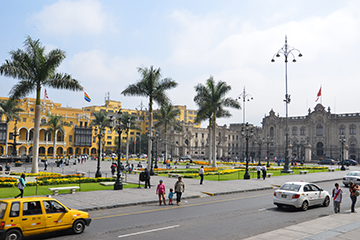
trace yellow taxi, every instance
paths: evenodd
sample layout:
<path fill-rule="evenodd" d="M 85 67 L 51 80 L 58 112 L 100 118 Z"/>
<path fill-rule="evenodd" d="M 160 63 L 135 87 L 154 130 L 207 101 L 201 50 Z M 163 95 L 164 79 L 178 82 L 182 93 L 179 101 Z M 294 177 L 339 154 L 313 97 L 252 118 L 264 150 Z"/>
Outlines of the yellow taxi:
<path fill-rule="evenodd" d="M 86 226 L 89 226 L 91 221 L 90 215 L 86 212 L 69 208 L 68 208 L 55 199 L 48 197 L 27 197 L 29 198 L 6 199 L 0 200 L 0 239 L 11 240 L 17 240 L 24 236 L 24 237 L 56 231 L 63 230 L 71 228 L 75 234 L 79 234 L 83 232 Z"/>

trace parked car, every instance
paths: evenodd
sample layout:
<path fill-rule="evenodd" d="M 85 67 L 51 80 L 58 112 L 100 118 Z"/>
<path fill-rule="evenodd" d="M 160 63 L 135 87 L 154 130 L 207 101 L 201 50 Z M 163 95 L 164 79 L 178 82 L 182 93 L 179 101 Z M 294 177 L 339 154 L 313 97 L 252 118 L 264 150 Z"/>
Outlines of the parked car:
<path fill-rule="evenodd" d="M 349 159 L 345 159 L 344 161 L 344 165 L 348 166 L 352 165 L 353 166 L 357 165 L 357 162 L 355 160 Z M 337 163 L 338 165 L 342 165 L 342 161 L 338 161 Z"/>
<path fill-rule="evenodd" d="M 348 175 L 344 176 L 343 180 L 343 184 L 347 187 L 349 185 L 350 181 L 351 181 L 355 183 L 353 184 L 360 185 L 360 171 L 352 171 L 348 173 L 346 174 Z"/>
<path fill-rule="evenodd" d="M 145 154 L 141 154 L 140 157 L 141 158 L 147 158 L 149 157 Z"/>
<path fill-rule="evenodd" d="M 28 198 L 8 199 L 4 199 L 0 201 L 0 239 L 6 239 L 19 240 L 23 236 L 25 237 L 35 235 L 56 231 L 68 229 L 72 229 L 75 234 L 79 234 L 83 232 L 86 226 L 89 226 L 91 221 L 90 215 L 86 212 L 68 208 L 55 199 L 47 197 L 26 197 Z"/>
<path fill-rule="evenodd" d="M 318 164 L 325 165 L 334 165 L 335 163 L 336 162 L 332 159 L 324 159 L 320 161 L 319 160 Z"/>
<path fill-rule="evenodd" d="M 328 207 L 330 203 L 330 194 L 315 184 L 306 182 L 287 182 L 282 185 L 279 189 L 274 192 L 273 202 L 278 208 L 282 208 L 284 206 L 291 206 L 296 208 L 300 208 L 305 211 L 307 210 L 309 206 L 318 205 L 322 205 Z"/>
<path fill-rule="evenodd" d="M 187 156 L 183 156 L 178 159 L 180 160 L 192 160 L 191 156 L 189 155 L 185 155 Z"/>

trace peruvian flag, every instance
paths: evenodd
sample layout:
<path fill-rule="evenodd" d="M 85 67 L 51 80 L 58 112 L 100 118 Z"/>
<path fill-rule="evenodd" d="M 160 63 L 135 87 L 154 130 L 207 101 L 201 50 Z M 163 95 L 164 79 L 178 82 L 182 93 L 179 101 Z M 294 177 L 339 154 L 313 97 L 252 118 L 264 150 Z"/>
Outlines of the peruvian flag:
<path fill-rule="evenodd" d="M 319 92 L 317 94 L 317 98 L 315 102 L 317 102 L 319 99 L 321 95 L 322 86 L 321 88 L 320 86 Z"/>
<path fill-rule="evenodd" d="M 46 99 L 50 99 L 49 98 L 47 94 L 47 90 L 45 88 L 45 92 L 44 96 Z"/>

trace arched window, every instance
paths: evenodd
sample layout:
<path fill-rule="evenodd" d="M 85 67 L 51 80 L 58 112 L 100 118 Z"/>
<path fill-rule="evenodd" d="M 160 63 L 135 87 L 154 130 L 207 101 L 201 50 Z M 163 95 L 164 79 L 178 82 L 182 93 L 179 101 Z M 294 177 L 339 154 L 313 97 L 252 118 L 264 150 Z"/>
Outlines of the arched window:
<path fill-rule="evenodd" d="M 339 130 L 339 134 L 341 135 L 345 135 L 345 126 L 341 126 Z"/>
<path fill-rule="evenodd" d="M 356 142 L 355 144 L 354 142 L 350 144 L 349 153 L 352 154 L 356 154 Z"/>
<path fill-rule="evenodd" d="M 316 135 L 318 136 L 322 136 L 323 134 L 323 128 L 322 124 L 317 124 L 316 129 Z"/>
<path fill-rule="evenodd" d="M 270 137 L 273 138 L 274 138 L 274 127 L 270 127 Z"/>
<path fill-rule="evenodd" d="M 355 125 L 351 125 L 349 130 L 349 134 L 351 135 L 355 135 L 356 133 L 356 126 Z"/>
<path fill-rule="evenodd" d="M 292 130 L 292 135 L 295 136 L 297 135 L 297 127 L 293 127 Z"/>
<path fill-rule="evenodd" d="M 305 127 L 302 127 L 300 131 L 300 135 L 304 136 L 305 134 Z"/>
<path fill-rule="evenodd" d="M 323 156 L 324 154 L 323 143 L 322 142 L 318 142 L 316 146 L 317 157 L 318 156 Z"/>

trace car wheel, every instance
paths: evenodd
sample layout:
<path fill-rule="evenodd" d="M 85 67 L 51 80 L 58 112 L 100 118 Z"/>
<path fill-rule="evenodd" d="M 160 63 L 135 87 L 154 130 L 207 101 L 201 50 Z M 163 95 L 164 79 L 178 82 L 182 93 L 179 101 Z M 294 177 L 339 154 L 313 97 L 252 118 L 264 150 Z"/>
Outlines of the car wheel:
<path fill-rule="evenodd" d="M 348 184 L 344 184 L 346 188 L 347 186 L 348 188 Z"/>
<path fill-rule="evenodd" d="M 84 231 L 85 227 L 85 224 L 83 220 L 76 220 L 73 224 L 72 229 L 75 234 L 80 234 Z"/>
<path fill-rule="evenodd" d="M 309 205 L 307 201 L 304 201 L 301 207 L 301 208 L 303 211 L 307 211 L 308 209 L 308 207 Z"/>
<path fill-rule="evenodd" d="M 10 230 L 6 233 L 5 238 L 5 240 L 20 240 L 21 238 L 21 232 L 19 230 L 15 229 L 11 230 Z"/>
<path fill-rule="evenodd" d="M 323 204 L 324 207 L 328 207 L 330 203 L 330 198 L 327 196 L 324 201 Z"/>

